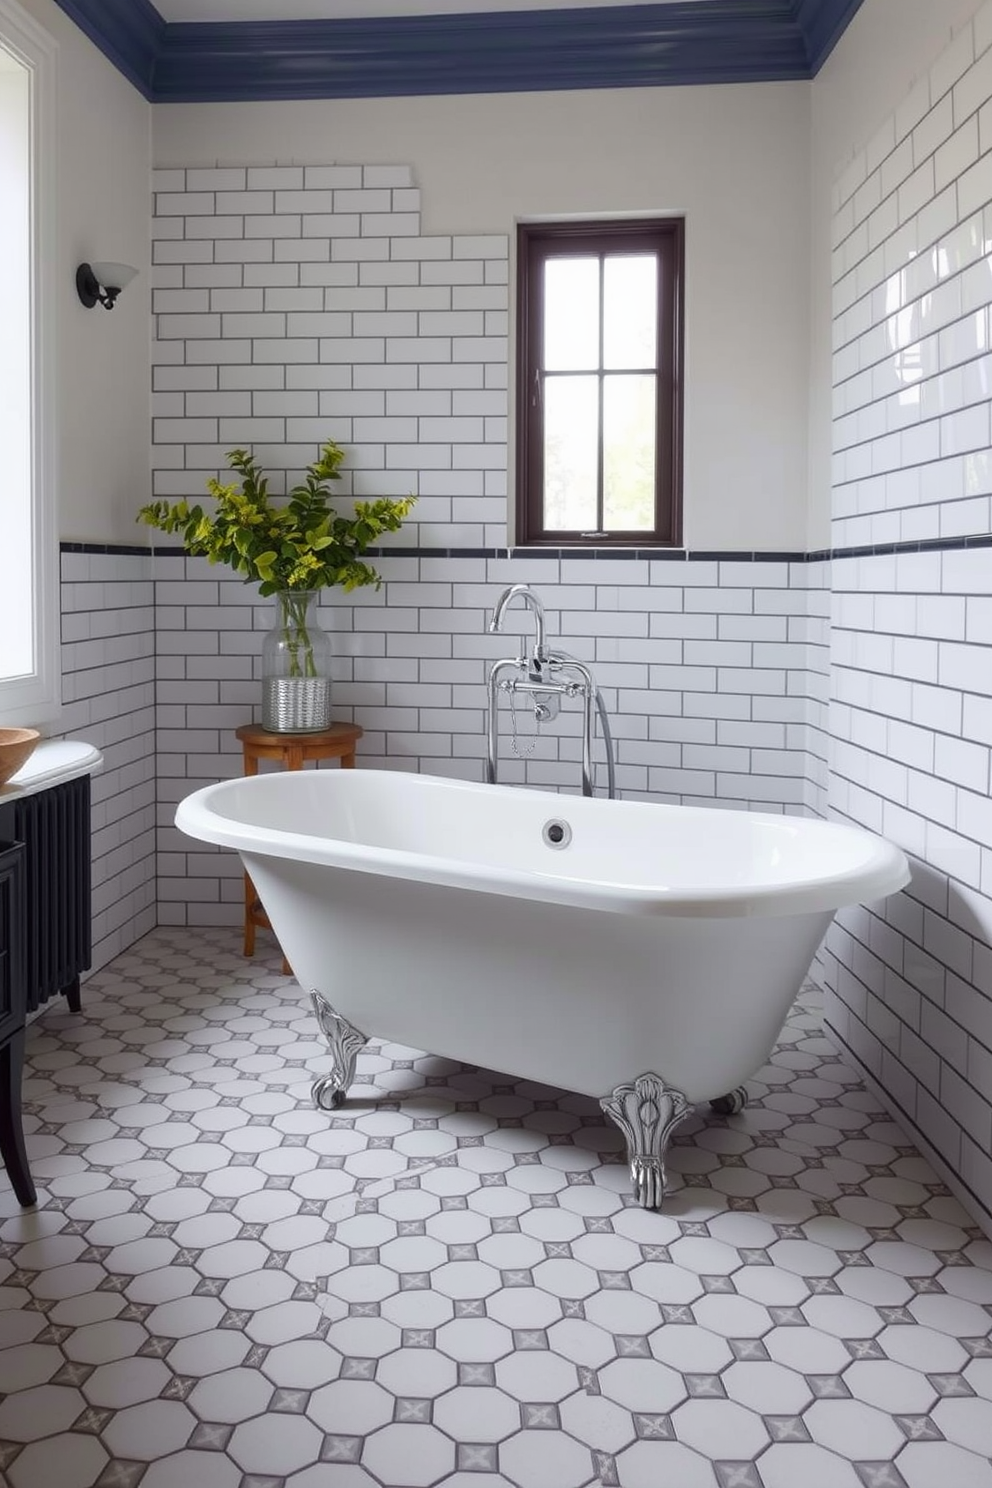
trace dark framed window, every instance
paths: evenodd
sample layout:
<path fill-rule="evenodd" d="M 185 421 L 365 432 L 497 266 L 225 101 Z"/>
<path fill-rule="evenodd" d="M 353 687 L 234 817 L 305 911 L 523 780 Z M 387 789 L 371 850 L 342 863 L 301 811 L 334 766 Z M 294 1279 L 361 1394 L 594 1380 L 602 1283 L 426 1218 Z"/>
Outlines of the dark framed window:
<path fill-rule="evenodd" d="M 681 542 L 681 465 L 684 226 L 682 218 L 518 225 L 517 243 L 516 544 L 675 545 Z"/>

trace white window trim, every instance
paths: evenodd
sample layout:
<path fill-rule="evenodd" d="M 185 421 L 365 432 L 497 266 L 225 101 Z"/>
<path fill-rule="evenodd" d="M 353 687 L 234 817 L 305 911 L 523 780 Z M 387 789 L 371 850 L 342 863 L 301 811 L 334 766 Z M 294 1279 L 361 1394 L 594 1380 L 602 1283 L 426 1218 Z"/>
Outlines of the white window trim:
<path fill-rule="evenodd" d="M 56 501 L 55 439 L 57 386 L 56 367 L 56 306 L 59 292 L 55 270 L 56 186 L 56 76 L 57 42 L 14 0 L 0 0 L 0 35 L 5 49 L 30 71 L 31 261 L 31 371 L 32 549 L 34 614 L 37 641 L 35 670 L 31 677 L 0 681 L 0 725 L 49 725 L 59 714 L 61 684 L 59 644 L 59 570 Z"/>

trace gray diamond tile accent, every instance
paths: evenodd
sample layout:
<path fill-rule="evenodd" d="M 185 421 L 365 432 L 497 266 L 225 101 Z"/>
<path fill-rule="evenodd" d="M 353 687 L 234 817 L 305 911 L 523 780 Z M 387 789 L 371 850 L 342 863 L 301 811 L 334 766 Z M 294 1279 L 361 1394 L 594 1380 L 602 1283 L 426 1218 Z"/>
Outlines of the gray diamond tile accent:
<path fill-rule="evenodd" d="M 874 1338 L 853 1338 L 842 1340 L 843 1345 L 854 1359 L 862 1360 L 873 1359 L 882 1359 L 886 1358 L 885 1352 Z"/>
<path fill-rule="evenodd" d="M 648 1358 L 652 1357 L 651 1350 L 647 1337 L 640 1335 L 628 1335 L 618 1334 L 613 1336 L 618 1356 L 622 1358 L 629 1357 L 635 1357 Z"/>
<path fill-rule="evenodd" d="M 354 1380 L 372 1380 L 375 1376 L 378 1361 L 374 1358 L 361 1358 L 353 1357 L 342 1359 L 340 1373 L 341 1379 Z"/>
<path fill-rule="evenodd" d="M 462 1363 L 458 1365 L 457 1381 L 460 1386 L 493 1386 L 496 1382 L 495 1365 L 488 1363 Z"/>
<path fill-rule="evenodd" d="M 495 1445 L 487 1443 L 458 1443 L 456 1447 L 456 1467 L 461 1472 L 480 1472 L 495 1473 L 498 1469 L 498 1450 Z"/>
<path fill-rule="evenodd" d="M 95 1366 L 71 1362 L 67 1362 L 61 1366 L 51 1378 L 50 1383 L 54 1385 L 63 1385 L 71 1387 L 79 1387 L 87 1380 L 94 1371 Z"/>
<path fill-rule="evenodd" d="M 521 1425 L 524 1429 L 545 1430 L 561 1430 L 561 1424 L 560 1413 L 557 1405 L 553 1403 L 522 1403 L 520 1408 L 521 1414 Z"/>
<path fill-rule="evenodd" d="M 841 1375 L 806 1375 L 805 1380 L 815 1398 L 820 1399 L 829 1399 L 850 1398 L 851 1392 Z"/>
<path fill-rule="evenodd" d="M 728 1344 L 735 1359 L 739 1361 L 767 1361 L 770 1357 L 767 1348 L 760 1338 L 732 1338 L 728 1340 Z"/>
<path fill-rule="evenodd" d="M 306 1414 L 311 1392 L 305 1390 L 278 1388 L 274 1392 L 267 1408 L 269 1411 L 287 1414 Z"/>
<path fill-rule="evenodd" d="M 774 1442 L 807 1442 L 811 1440 L 810 1434 L 801 1416 L 773 1415 L 766 1415 L 762 1417 L 770 1438 Z"/>
<path fill-rule="evenodd" d="M 404 1329 L 401 1334 L 402 1346 L 405 1348 L 434 1349 L 436 1345 L 435 1340 L 435 1331 L 428 1329 Z"/>
<path fill-rule="evenodd" d="M 227 1423 L 201 1422 L 195 1428 L 190 1436 L 188 1445 L 193 1450 L 222 1452 L 226 1450 L 235 1427 Z"/>
<path fill-rule="evenodd" d="M 769 1306 L 768 1310 L 771 1321 L 778 1327 L 803 1327 L 808 1326 L 807 1319 L 799 1307 L 789 1306 Z"/>
<path fill-rule="evenodd" d="M 880 1318 L 885 1324 L 890 1326 L 915 1325 L 917 1320 L 911 1312 L 905 1307 L 879 1307 L 877 1310 Z"/>
<path fill-rule="evenodd" d="M 537 1351 L 550 1349 L 550 1344 L 546 1330 L 528 1329 L 530 1330 L 513 1330 L 513 1348 L 518 1351 Z"/>
<path fill-rule="evenodd" d="M 397 1397 L 394 1409 L 393 1420 L 398 1423 L 430 1423 L 432 1418 L 433 1400 L 425 1398 Z"/>
<path fill-rule="evenodd" d="M 676 1439 L 676 1433 L 671 1417 L 665 1414 L 649 1413 L 634 1413 L 632 1418 L 636 1434 L 639 1439 L 652 1440 L 664 1440 L 671 1441 Z"/>
<path fill-rule="evenodd" d="M 196 1376 L 190 1376 L 174 1375 L 160 1393 L 159 1398 L 185 1401 L 199 1382 Z"/>
<path fill-rule="evenodd" d="M 72 1430 L 76 1433 L 90 1435 L 100 1435 L 113 1419 L 114 1411 L 92 1407 L 87 1407 L 76 1419 L 72 1424 Z"/>
<path fill-rule="evenodd" d="M 922 1414 L 906 1415 L 897 1414 L 893 1418 L 896 1424 L 909 1441 L 938 1441 L 944 1439 L 944 1435 L 930 1416 Z"/>
<path fill-rule="evenodd" d="M 605 1488 L 619 1488 L 618 1468 L 615 1457 L 610 1453 L 596 1449 L 592 1451 L 592 1461 L 599 1483 Z"/>
<path fill-rule="evenodd" d="M 716 1461 L 714 1467 L 719 1488 L 766 1488 L 755 1463 L 741 1461 Z"/>
<path fill-rule="evenodd" d="M 696 1320 L 690 1306 L 681 1304 L 661 1304 L 661 1311 L 664 1322 L 668 1324 L 679 1325 L 695 1325 Z"/>
<path fill-rule="evenodd" d="M 854 1469 L 865 1488 L 908 1488 L 905 1479 L 894 1463 L 881 1461 L 873 1462 L 853 1462 Z"/>
<path fill-rule="evenodd" d="M 143 1462 L 113 1459 L 104 1466 L 93 1488 L 136 1488 L 145 1473 L 147 1465 Z"/>
<path fill-rule="evenodd" d="M 689 1396 L 693 1398 L 726 1398 L 726 1392 L 723 1382 L 720 1376 L 716 1374 L 689 1374 L 683 1375 Z"/>
<path fill-rule="evenodd" d="M 946 1398 L 971 1396 L 975 1393 L 970 1384 L 961 1374 L 929 1374 L 925 1376 L 939 1396 Z"/>
<path fill-rule="evenodd" d="M 702 1275 L 699 1279 L 706 1293 L 720 1293 L 725 1294 L 734 1293 L 736 1289 L 730 1276 L 718 1275 Z"/>

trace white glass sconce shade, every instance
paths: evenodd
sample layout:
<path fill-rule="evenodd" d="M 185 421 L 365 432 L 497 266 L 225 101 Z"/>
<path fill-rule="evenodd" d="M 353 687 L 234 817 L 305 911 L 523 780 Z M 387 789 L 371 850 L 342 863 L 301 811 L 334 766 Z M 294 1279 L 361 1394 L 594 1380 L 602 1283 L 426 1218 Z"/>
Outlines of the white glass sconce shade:
<path fill-rule="evenodd" d="M 109 261 L 82 263 L 76 271 L 76 285 L 78 296 L 85 307 L 91 308 L 98 302 L 108 309 L 112 309 L 120 292 L 136 277 L 138 270 L 130 265 Z"/>

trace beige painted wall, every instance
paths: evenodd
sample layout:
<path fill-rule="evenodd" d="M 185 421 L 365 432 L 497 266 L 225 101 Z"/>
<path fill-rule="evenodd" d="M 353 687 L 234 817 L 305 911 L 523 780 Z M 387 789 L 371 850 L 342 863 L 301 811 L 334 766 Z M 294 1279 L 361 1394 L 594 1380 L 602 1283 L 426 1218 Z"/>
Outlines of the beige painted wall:
<path fill-rule="evenodd" d="M 805 540 L 809 266 L 808 158 L 809 84 L 785 84 L 393 99 L 160 106 L 153 111 L 154 163 L 162 167 L 242 163 L 354 162 L 411 164 L 423 193 L 425 232 L 512 232 L 517 218 L 651 211 L 685 212 L 687 220 L 685 535 L 689 546 L 699 548 L 799 548 Z"/>
<path fill-rule="evenodd" d="M 50 0 L 20 0 L 25 9 L 58 43 L 58 226 L 53 250 L 57 283 L 59 536 L 64 540 L 145 542 L 147 533 L 134 525 L 134 513 L 149 494 L 148 433 L 149 429 L 150 253 L 150 106 Z M 74 278 L 78 262 L 94 258 L 128 262 L 142 271 L 110 314 L 99 307 L 86 311 L 76 296 Z"/>
<path fill-rule="evenodd" d="M 812 549 L 829 543 L 831 418 L 830 326 L 831 322 L 830 230 L 832 186 L 841 170 L 868 142 L 946 47 L 954 32 L 981 8 L 982 0 L 866 0 L 812 85 L 811 133 L 811 333 L 809 471 L 809 539 Z"/>

